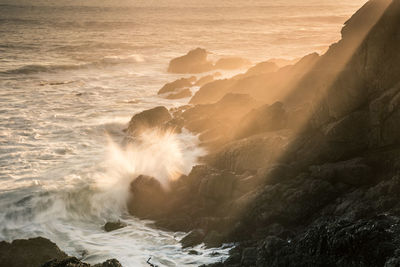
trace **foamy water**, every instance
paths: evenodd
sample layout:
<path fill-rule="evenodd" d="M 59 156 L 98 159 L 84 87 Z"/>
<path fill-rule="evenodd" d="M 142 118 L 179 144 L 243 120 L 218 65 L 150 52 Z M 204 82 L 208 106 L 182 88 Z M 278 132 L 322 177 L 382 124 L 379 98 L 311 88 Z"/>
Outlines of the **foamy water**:
<path fill-rule="evenodd" d="M 151 133 L 142 145 L 133 146 L 128 152 L 120 150 L 118 145 L 123 137 L 123 130 L 134 113 L 159 105 L 174 107 L 187 103 L 188 99 L 170 101 L 157 97 L 156 92 L 165 83 L 180 76 L 165 73 L 168 60 L 201 45 L 216 54 L 242 56 L 255 62 L 274 57 L 294 58 L 315 51 L 322 51 L 332 42 L 339 38 L 341 25 L 364 1 L 292 1 L 288 0 L 272 1 L 267 0 L 247 1 L 180 1 L 176 0 L 158 1 L 88 1 L 83 4 L 79 1 L 13 0 L 0 0 L 0 240 L 44 236 L 55 242 L 68 253 L 92 263 L 115 257 L 126 266 L 146 266 L 146 260 L 152 256 L 151 262 L 163 266 L 194 266 L 223 259 L 228 249 L 208 250 L 197 246 L 198 255 L 189 254 L 189 250 L 182 250 L 178 242 L 183 234 L 160 231 L 149 226 L 149 222 L 140 221 L 127 214 L 125 204 L 127 185 L 136 173 L 155 175 L 165 184 L 178 172 L 188 173 L 202 151 L 197 148 L 197 139 L 186 132 L 177 136 Z M 106 234 L 101 226 L 107 221 L 119 219 L 129 225 L 125 228 Z"/>

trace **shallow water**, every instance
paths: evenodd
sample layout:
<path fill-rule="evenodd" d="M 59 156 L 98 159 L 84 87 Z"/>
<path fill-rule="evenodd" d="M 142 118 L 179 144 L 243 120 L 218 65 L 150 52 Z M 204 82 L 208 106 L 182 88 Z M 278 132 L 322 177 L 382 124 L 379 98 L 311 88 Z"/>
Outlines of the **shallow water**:
<path fill-rule="evenodd" d="M 364 1 L 316 1 L 264 0 L 242 1 L 180 1 L 176 0 L 158 1 L 77 1 L 58 1 L 0 0 L 0 240 L 10 240 L 41 235 L 51 239 L 67 252 L 92 263 L 114 257 L 121 261 L 124 266 L 146 266 L 146 260 L 152 256 L 151 262 L 164 266 L 198 265 L 223 259 L 228 249 L 210 250 L 195 248 L 201 255 L 190 255 L 188 250 L 182 250 L 178 242 L 183 234 L 159 231 L 149 227 L 149 222 L 140 221 L 128 215 L 125 206 L 127 185 L 134 174 L 138 172 L 166 176 L 173 163 L 181 172 L 188 172 L 202 151 L 197 148 L 197 139 L 187 133 L 177 136 L 157 136 L 153 145 L 166 149 L 159 152 L 156 162 L 150 160 L 156 152 L 137 146 L 131 154 L 122 154 L 117 145 L 123 137 L 122 132 L 130 118 L 136 112 L 159 105 L 170 107 L 185 104 L 189 99 L 169 101 L 156 96 L 157 90 L 166 82 L 179 77 L 165 72 L 168 60 L 201 45 L 216 54 L 242 56 L 255 62 L 274 57 L 295 58 L 316 51 L 323 51 L 331 43 L 339 39 L 341 25 Z M 101 227 L 106 221 L 119 219 L 127 223 L 128 227 L 106 234 Z M 172 162 L 163 160 L 162 156 L 169 153 L 175 155 Z"/>

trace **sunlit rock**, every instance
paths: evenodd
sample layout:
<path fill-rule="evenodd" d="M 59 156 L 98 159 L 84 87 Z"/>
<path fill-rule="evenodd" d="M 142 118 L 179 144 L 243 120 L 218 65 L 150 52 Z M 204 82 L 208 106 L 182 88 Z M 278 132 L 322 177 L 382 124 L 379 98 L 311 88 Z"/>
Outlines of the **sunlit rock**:
<path fill-rule="evenodd" d="M 197 73 L 206 72 L 214 69 L 213 63 L 207 59 L 207 51 L 201 48 L 197 48 L 192 50 L 185 55 L 171 60 L 168 68 L 168 72 L 175 73 Z"/>
<path fill-rule="evenodd" d="M 194 81 L 195 82 L 196 81 L 196 77 L 192 76 L 194 77 L 186 78 L 181 78 L 172 82 L 165 84 L 158 92 L 158 94 L 162 94 L 174 92 L 180 91 L 179 90 L 187 87 L 191 87 Z"/>

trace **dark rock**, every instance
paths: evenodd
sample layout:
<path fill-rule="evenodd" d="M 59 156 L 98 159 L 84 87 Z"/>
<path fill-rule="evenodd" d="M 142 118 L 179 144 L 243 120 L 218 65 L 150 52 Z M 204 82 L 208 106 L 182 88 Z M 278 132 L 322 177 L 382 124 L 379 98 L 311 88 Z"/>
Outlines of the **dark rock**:
<path fill-rule="evenodd" d="M 178 99 L 190 97 L 192 96 L 192 93 L 190 89 L 184 89 L 176 93 L 167 95 L 166 98 L 169 99 Z"/>
<path fill-rule="evenodd" d="M 108 260 L 102 263 L 91 265 L 83 262 L 74 257 L 70 257 L 63 260 L 53 260 L 46 263 L 41 266 L 42 267 L 91 267 L 89 266 L 98 267 L 122 267 L 122 265 L 115 259 Z"/>
<path fill-rule="evenodd" d="M 108 222 L 104 225 L 104 229 L 107 233 L 108 232 L 116 230 L 123 228 L 127 226 L 125 223 L 118 221 L 116 222 Z"/>
<path fill-rule="evenodd" d="M 310 169 L 311 175 L 316 178 L 327 180 L 329 180 L 332 182 L 340 182 L 345 184 L 356 185 L 361 185 L 370 183 L 373 173 L 371 168 L 366 164 L 362 158 L 357 158 L 352 160 L 334 163 L 328 163 L 323 165 L 317 166 L 311 166 Z"/>
<path fill-rule="evenodd" d="M 188 52 L 186 55 L 176 58 L 170 61 L 168 69 L 168 72 L 175 73 L 197 73 L 206 72 L 214 69 L 213 63 L 207 60 L 207 51 L 204 49 L 198 48 Z"/>
<path fill-rule="evenodd" d="M 216 80 L 212 82 L 206 84 L 201 87 L 194 95 L 190 101 L 190 104 L 211 104 L 216 102 L 223 98 L 225 94 L 229 93 L 230 89 L 237 81 L 232 79 L 225 79 L 221 80 Z"/>
<path fill-rule="evenodd" d="M 186 235 L 180 242 L 181 243 L 183 248 L 192 247 L 202 243 L 204 239 L 205 235 L 205 233 L 203 230 L 199 229 L 195 229 Z"/>
<path fill-rule="evenodd" d="M 192 77 L 190 78 L 183 78 L 176 80 L 173 82 L 165 84 L 158 92 L 158 94 L 170 93 L 171 92 L 176 92 L 180 89 L 191 87 L 193 83 L 196 79 L 196 77 Z"/>
<path fill-rule="evenodd" d="M 166 203 L 166 195 L 164 190 L 161 184 L 155 178 L 143 175 L 140 175 L 131 182 L 130 187 L 131 196 L 128 202 L 128 208 L 130 213 L 140 218 L 153 218 L 155 217 L 164 211 Z"/>
<path fill-rule="evenodd" d="M 207 247 L 219 247 L 221 246 L 223 242 L 223 238 L 222 234 L 221 234 L 216 231 L 212 231 L 208 233 L 204 239 L 204 242 Z"/>
<path fill-rule="evenodd" d="M 50 260 L 54 259 L 61 260 L 67 258 L 67 255 L 58 248 L 56 244 L 52 243 L 50 240 L 40 237 L 36 237 L 38 238 L 34 238 L 23 240 L 14 240 L 11 244 L 4 241 L 0 242 L 0 266 L 9 267 L 36 267 Z"/>
<path fill-rule="evenodd" d="M 241 261 L 241 266 L 255 266 L 257 259 L 257 248 L 255 247 L 248 247 L 243 250 Z"/>

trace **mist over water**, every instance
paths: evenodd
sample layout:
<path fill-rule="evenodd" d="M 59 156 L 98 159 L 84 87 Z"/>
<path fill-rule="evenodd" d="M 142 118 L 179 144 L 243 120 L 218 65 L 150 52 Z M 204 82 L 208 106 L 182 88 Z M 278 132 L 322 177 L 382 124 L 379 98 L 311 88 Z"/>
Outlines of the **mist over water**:
<path fill-rule="evenodd" d="M 197 138 L 187 133 L 177 134 L 147 131 L 138 143 L 125 150 L 120 147 L 123 136 L 123 130 L 134 113 L 156 106 L 176 107 L 187 103 L 188 99 L 170 101 L 157 97 L 156 93 L 163 84 L 181 76 L 166 73 L 167 64 L 170 59 L 196 47 L 203 47 L 216 54 L 246 57 L 255 62 L 273 58 L 294 58 L 316 51 L 324 51 L 328 45 L 338 39 L 341 26 L 365 1 L 292 1 L 288 0 L 274 1 L 177 1 L 85 1 L 58 1 L 0 0 L 0 211 L 0 240 L 44 236 L 55 242 L 68 253 L 92 263 L 115 257 L 125 266 L 142 266 L 151 255 L 154 263 L 169 266 L 196 265 L 219 260 L 227 250 L 219 250 L 220 256 L 211 258 L 212 250 L 198 249 L 202 255 L 191 255 L 181 249 L 178 241 L 182 234 L 158 231 L 127 214 L 125 203 L 129 183 L 136 174 L 155 175 L 166 188 L 170 179 L 176 179 L 180 173 L 188 173 L 204 152 L 197 147 Z M 107 220 L 119 220 L 127 223 L 128 227 L 109 233 L 100 228 Z"/>

